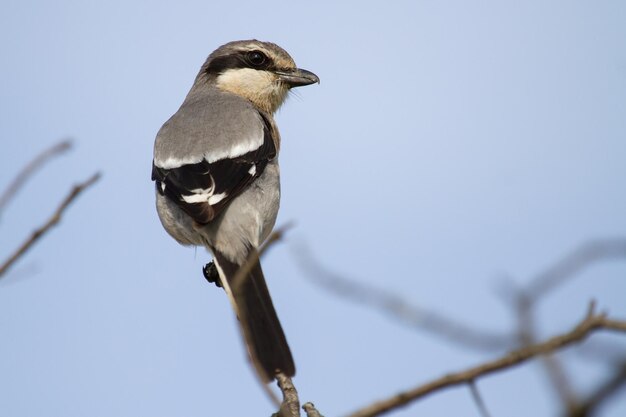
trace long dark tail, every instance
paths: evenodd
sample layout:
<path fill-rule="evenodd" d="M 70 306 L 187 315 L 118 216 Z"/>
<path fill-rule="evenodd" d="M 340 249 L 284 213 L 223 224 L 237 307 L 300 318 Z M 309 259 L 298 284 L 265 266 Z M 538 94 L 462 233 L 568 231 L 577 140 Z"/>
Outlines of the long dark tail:
<path fill-rule="evenodd" d="M 234 282 L 240 267 L 215 251 L 215 260 L 219 268 L 224 287 L 231 297 L 231 301 L 234 305 L 249 353 L 257 370 L 265 382 L 273 380 L 278 371 L 292 377 L 295 373 L 295 367 L 291 352 L 278 317 L 273 305 L 260 264 L 257 260 L 247 277 L 243 277 Z"/>

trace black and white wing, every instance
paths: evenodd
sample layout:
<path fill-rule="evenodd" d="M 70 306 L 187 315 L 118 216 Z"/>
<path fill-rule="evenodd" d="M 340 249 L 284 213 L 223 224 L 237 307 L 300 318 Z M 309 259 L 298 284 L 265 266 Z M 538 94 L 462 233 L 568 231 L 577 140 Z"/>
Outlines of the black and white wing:
<path fill-rule="evenodd" d="M 276 157 L 276 150 L 268 122 L 263 117 L 263 139 L 258 147 L 240 155 L 235 152 L 228 156 L 215 160 L 205 157 L 200 162 L 175 166 L 160 167 L 157 161 L 153 161 L 152 174 L 152 180 L 156 182 L 156 190 L 162 195 L 168 197 L 199 224 L 207 224 L 222 212 L 228 205 L 230 201 L 241 193 L 258 177 L 262 174 L 268 162 Z"/>

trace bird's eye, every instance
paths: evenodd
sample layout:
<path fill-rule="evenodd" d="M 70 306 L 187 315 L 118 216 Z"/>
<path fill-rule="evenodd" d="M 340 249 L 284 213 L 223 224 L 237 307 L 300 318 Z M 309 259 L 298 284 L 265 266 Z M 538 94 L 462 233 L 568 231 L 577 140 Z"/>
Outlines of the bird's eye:
<path fill-rule="evenodd" d="M 267 58 L 265 54 L 259 51 L 254 50 L 256 51 L 252 51 L 248 52 L 247 57 L 248 61 L 254 66 L 260 66 L 264 64 L 267 60 Z"/>

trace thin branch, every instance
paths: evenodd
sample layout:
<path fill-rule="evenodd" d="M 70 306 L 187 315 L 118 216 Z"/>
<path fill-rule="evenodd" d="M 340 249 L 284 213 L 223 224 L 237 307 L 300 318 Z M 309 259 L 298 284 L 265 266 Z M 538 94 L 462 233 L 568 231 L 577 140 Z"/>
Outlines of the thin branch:
<path fill-rule="evenodd" d="M 11 266 L 21 257 L 45 234 L 55 225 L 60 221 L 63 213 L 72 202 L 86 189 L 95 183 L 100 177 L 100 173 L 96 173 L 85 182 L 75 185 L 45 224 L 35 230 L 31 235 L 0 267 L 0 279 L 4 275 Z"/>
<path fill-rule="evenodd" d="M 567 371 L 559 359 L 553 354 L 542 355 L 540 359 L 553 390 L 560 401 L 566 409 L 572 410 L 578 402 L 576 393 L 567 375 Z M 517 309 L 518 323 L 518 335 L 521 346 L 527 346 L 537 343 L 536 328 L 533 305 L 524 292 L 519 292 L 512 306 Z M 591 302 L 589 308 L 589 312 L 593 312 L 595 307 L 595 303 Z"/>
<path fill-rule="evenodd" d="M 585 401 L 579 403 L 573 410 L 569 410 L 567 416 L 570 417 L 586 417 L 594 415 L 594 411 L 609 398 L 626 387 L 626 361 L 624 361 L 610 377 L 603 383 L 598 386 L 588 397 Z"/>
<path fill-rule="evenodd" d="M 626 258 L 626 238 L 614 238 L 586 242 L 540 273 L 530 280 L 528 284 L 520 288 L 515 288 L 510 284 L 506 292 L 508 304 L 512 306 L 516 311 L 518 319 L 518 338 L 522 346 L 532 344 L 536 342 L 534 307 L 547 295 L 563 285 L 593 263 L 602 261 Z M 544 355 L 541 359 L 543 365 L 551 386 L 568 414 L 575 413 L 579 406 L 580 401 L 569 377 L 564 363 L 553 355 Z"/>
<path fill-rule="evenodd" d="M 401 297 L 386 290 L 344 278 L 321 268 L 306 249 L 297 252 L 311 281 L 340 296 L 377 309 L 391 315 L 400 321 L 462 345 L 479 349 L 501 349 L 508 346 L 523 346 L 497 361 L 457 374 L 453 374 L 403 393 L 354 413 L 351 417 L 358 417 L 378 415 L 440 389 L 463 383 L 480 376 L 519 364 L 537 355 L 541 356 L 554 386 L 569 410 L 580 402 L 571 386 L 565 369 L 559 361 L 549 353 L 581 340 L 598 327 L 578 328 L 566 335 L 563 346 L 546 344 L 537 344 L 534 327 L 533 307 L 540 299 L 563 284 L 592 263 L 606 260 L 626 258 L 626 239 L 618 238 L 594 241 L 583 245 L 537 276 L 525 288 L 512 291 L 514 296 L 513 305 L 518 309 L 519 321 L 517 337 L 501 334 L 488 333 L 410 304 Z M 601 328 L 622 332 L 626 332 L 626 322 L 607 319 L 598 315 L 602 320 Z M 592 305 L 586 323 L 594 317 Z M 533 350 L 543 346 L 543 350 Z"/>
<path fill-rule="evenodd" d="M 477 406 L 482 417 L 489 417 L 491 416 L 481 395 L 478 389 L 474 380 L 470 380 L 468 386 L 469 384 L 470 391 L 473 399 Z"/>
<path fill-rule="evenodd" d="M 52 158 L 65 152 L 71 148 L 71 140 L 63 140 L 40 153 L 19 172 L 0 197 L 0 215 L 8 203 L 17 193 L 30 176 Z"/>
<path fill-rule="evenodd" d="M 481 377 L 506 369 L 512 368 L 540 355 L 548 354 L 583 340 L 593 332 L 601 329 L 626 332 L 626 321 L 611 320 L 602 315 L 591 314 L 584 318 L 580 323 L 567 333 L 553 337 L 541 343 L 528 346 L 515 350 L 497 359 L 475 366 L 463 371 L 452 373 L 430 382 L 395 395 L 387 399 L 376 402 L 349 415 L 349 417 L 371 417 L 380 415 L 405 405 L 434 392 L 462 384 L 466 384 Z"/>
<path fill-rule="evenodd" d="M 626 321 L 610 319 L 606 318 L 603 322 L 603 326 L 604 328 L 612 330 L 622 332 L 626 332 Z"/>
<path fill-rule="evenodd" d="M 626 239 L 622 238 L 616 238 L 612 239 L 605 239 L 587 242 L 535 277 L 525 289 L 524 292 L 526 296 L 531 302 L 535 302 L 542 297 L 576 275 L 591 264 L 600 261 L 626 258 Z"/>
<path fill-rule="evenodd" d="M 593 339 L 581 346 L 576 352 L 578 358 L 591 363 L 596 363 L 607 364 L 611 366 L 622 362 L 624 358 L 624 346 L 617 343 L 611 340 L 603 340 Z"/>
<path fill-rule="evenodd" d="M 578 402 L 578 396 L 572 384 L 566 369 L 562 362 L 553 354 L 549 354 L 541 357 L 541 360 L 544 365 L 547 375 L 555 392 L 566 409 L 573 410 Z"/>
<path fill-rule="evenodd" d="M 593 263 L 608 260 L 626 258 L 626 239 L 619 238 L 591 241 L 583 244 L 541 273 L 537 275 L 524 287 L 512 291 L 512 304 L 518 311 L 518 334 L 522 343 L 530 344 L 536 342 L 534 308 L 544 297 L 572 279 L 583 270 Z M 580 409 L 580 399 L 573 386 L 563 362 L 553 355 L 543 355 L 541 360 L 553 391 L 559 399 L 567 415 L 575 415 Z M 594 310 L 592 304 L 590 311 Z"/>
<path fill-rule="evenodd" d="M 306 402 L 302 407 L 305 412 L 307 417 L 323 417 L 315 407 L 313 403 L 309 402 Z"/>
<path fill-rule="evenodd" d="M 309 250 L 305 248 L 301 248 L 296 252 L 309 280 L 320 287 L 337 295 L 363 305 L 372 307 L 391 316 L 400 322 L 427 332 L 451 342 L 479 350 L 502 351 L 515 345 L 515 339 L 514 335 L 509 335 L 481 330 L 429 310 L 413 305 L 400 296 L 391 292 L 384 288 L 372 286 L 356 280 L 343 277 L 324 268 L 312 257 Z"/>

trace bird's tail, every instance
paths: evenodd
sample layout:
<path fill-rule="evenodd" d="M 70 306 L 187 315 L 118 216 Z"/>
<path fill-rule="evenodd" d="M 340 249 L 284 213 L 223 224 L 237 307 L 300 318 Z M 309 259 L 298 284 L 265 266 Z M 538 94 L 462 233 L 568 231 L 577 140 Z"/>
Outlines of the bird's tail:
<path fill-rule="evenodd" d="M 238 272 L 242 266 L 230 261 L 218 252 L 214 251 L 215 262 L 223 285 L 237 314 L 247 348 L 257 371 L 265 382 L 273 380 L 279 371 L 290 377 L 295 374 L 295 367 L 289 346 L 271 299 L 260 264 L 258 260 L 253 265 L 246 276 L 239 277 Z"/>

